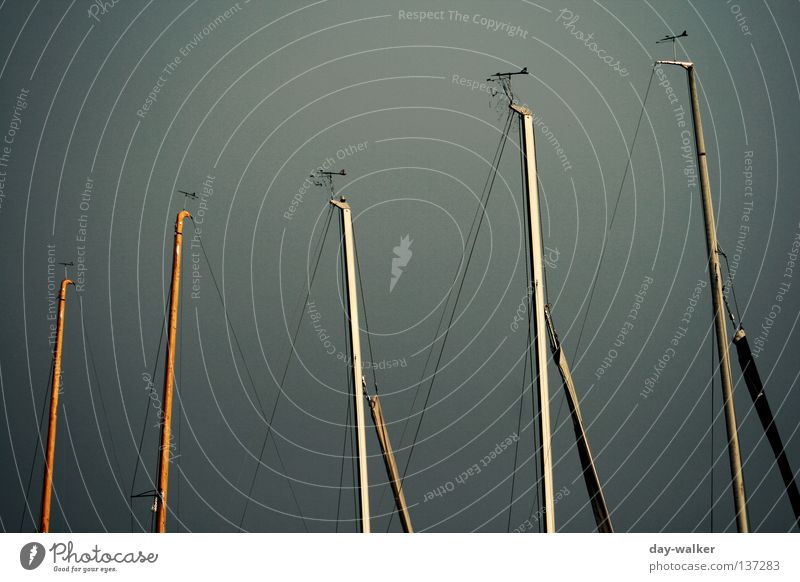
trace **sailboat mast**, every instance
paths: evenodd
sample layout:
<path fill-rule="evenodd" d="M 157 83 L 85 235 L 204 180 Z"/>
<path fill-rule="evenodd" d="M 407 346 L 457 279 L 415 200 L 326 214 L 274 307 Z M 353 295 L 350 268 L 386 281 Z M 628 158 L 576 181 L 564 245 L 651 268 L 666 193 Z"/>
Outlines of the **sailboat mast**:
<path fill-rule="evenodd" d="M 728 441 L 728 448 L 737 526 L 739 533 L 748 533 L 748 524 L 745 489 L 742 469 L 732 385 L 732 378 L 726 328 L 721 270 L 718 252 L 718 247 L 703 131 L 693 62 L 679 61 L 657 61 L 657 64 L 669 64 L 683 67 L 687 72 L 695 133 L 696 153 L 700 176 L 708 258 L 709 277 L 712 290 L 713 313 L 716 335 Z"/>
<path fill-rule="evenodd" d="M 165 368 L 161 434 L 158 487 L 156 493 L 156 533 L 166 533 L 168 480 L 170 456 L 171 424 L 174 378 L 174 361 L 176 345 L 181 263 L 181 256 L 184 220 L 192 217 L 188 211 L 184 210 L 178 213 L 175 226 L 174 246 L 171 287 L 168 333 L 167 357 Z"/>
<path fill-rule="evenodd" d="M 353 395 L 355 404 L 357 437 L 356 441 L 359 471 L 360 510 L 361 528 L 362 533 L 370 533 L 370 517 L 368 476 L 367 467 L 363 381 L 357 296 L 352 219 L 350 205 L 342 198 L 338 200 L 333 199 L 329 202 L 341 210 L 341 221 L 344 238 L 345 268 L 346 272 L 348 316 L 350 327 L 350 340 L 352 359 Z"/>
<path fill-rule="evenodd" d="M 532 279 L 531 283 L 534 302 L 535 357 L 538 374 L 537 380 L 540 409 L 538 426 L 542 448 L 541 460 L 544 492 L 543 503 L 546 533 L 555 533 L 554 504 L 554 487 L 553 478 L 549 387 L 547 364 L 547 339 L 543 277 L 540 216 L 534 136 L 532 115 L 531 110 L 511 102 L 510 107 L 519 114 L 523 121 L 523 147 L 525 159 L 524 171 L 528 201 L 528 216 L 527 216 Z"/>
<path fill-rule="evenodd" d="M 61 380 L 61 367 L 66 296 L 67 286 L 74 284 L 70 279 L 64 278 L 61 283 L 59 295 L 53 375 L 51 385 L 51 398 L 44 472 L 41 510 L 40 533 L 48 533 L 50 528 L 50 517 L 52 493 L 54 457 L 56 437 L 58 402 Z"/>

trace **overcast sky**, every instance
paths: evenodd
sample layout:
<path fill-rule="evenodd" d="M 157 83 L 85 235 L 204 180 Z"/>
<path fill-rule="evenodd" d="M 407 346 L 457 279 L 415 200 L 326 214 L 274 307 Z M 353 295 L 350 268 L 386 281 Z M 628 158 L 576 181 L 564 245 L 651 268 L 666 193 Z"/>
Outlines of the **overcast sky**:
<path fill-rule="evenodd" d="M 507 115 L 507 104 L 484 82 L 491 73 L 529 69 L 512 81 L 516 98 L 534 110 L 548 301 L 570 364 L 616 531 L 734 531 L 735 525 L 712 319 L 703 218 L 693 156 L 686 72 L 676 67 L 652 68 L 656 58 L 696 62 L 719 242 L 731 262 L 737 317 L 741 316 L 793 467 L 800 463 L 799 282 L 795 263 L 800 233 L 800 88 L 797 77 L 799 8 L 796 2 L 460 1 L 431 3 L 352 0 L 203 2 L 8 0 L 0 3 L 0 294 L 0 392 L 2 398 L 0 526 L 6 531 L 34 531 L 39 518 L 42 467 L 40 414 L 49 401 L 53 300 L 65 267 L 78 285 L 68 291 L 52 531 L 149 531 L 151 497 L 130 497 L 154 489 L 165 346 L 161 331 L 169 288 L 174 218 L 186 203 L 196 222 L 186 223 L 173 427 L 168 531 L 355 531 L 346 326 L 342 303 L 339 213 L 328 204 L 329 191 L 307 179 L 318 168 L 347 171 L 333 185 L 352 205 L 359 254 L 362 340 L 370 394 L 377 384 L 399 465 L 408 468 L 404 489 L 416 531 L 538 531 L 541 527 L 528 344 L 526 241 L 517 123 L 513 123 L 477 238 L 468 237 Z M 734 355 L 735 399 L 752 530 L 790 532 L 795 520 Z M 594 530 L 560 378 L 550 363 L 557 529 L 569 532 Z M 400 531 L 372 421 L 366 416 L 373 529 Z M 687 30 L 676 45 L 655 41 Z"/>

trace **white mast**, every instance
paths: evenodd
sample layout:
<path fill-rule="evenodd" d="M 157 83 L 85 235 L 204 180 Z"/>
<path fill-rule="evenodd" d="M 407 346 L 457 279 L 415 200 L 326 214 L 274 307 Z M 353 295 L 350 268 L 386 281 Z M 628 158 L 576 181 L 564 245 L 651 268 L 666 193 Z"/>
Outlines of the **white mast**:
<path fill-rule="evenodd" d="M 532 112 L 528 108 L 515 104 L 511 99 L 510 108 L 522 117 L 524 126 L 523 137 L 523 149 L 525 157 L 524 171 L 528 200 L 528 230 L 531 254 L 530 258 L 532 278 L 531 282 L 534 304 L 535 356 L 538 374 L 537 380 L 540 406 L 539 429 L 542 452 L 541 458 L 544 494 L 543 499 L 546 534 L 555 532 L 551 431 L 548 374 L 547 340 L 542 257 L 540 215 Z"/>
<path fill-rule="evenodd" d="M 352 359 L 353 381 L 353 394 L 355 401 L 357 437 L 356 441 L 359 469 L 360 513 L 362 533 L 370 533 L 369 487 L 368 482 L 365 427 L 364 408 L 364 396 L 360 339 L 360 331 L 358 315 L 358 304 L 356 288 L 356 279 L 352 222 L 350 205 L 342 198 L 338 200 L 331 199 L 330 203 L 341 210 L 341 221 L 344 239 L 345 264 L 347 288 L 347 303 L 350 326 L 350 338 Z"/>
<path fill-rule="evenodd" d="M 712 289 L 713 313 L 715 326 L 728 441 L 728 447 L 737 524 L 737 528 L 740 533 L 748 532 L 745 489 L 742 469 L 732 385 L 732 379 L 725 322 L 721 272 L 718 254 L 718 248 L 703 132 L 693 63 L 673 60 L 662 60 L 655 63 L 682 66 L 687 72 L 695 133 L 696 151 L 700 177 L 707 246 L 709 279 Z"/>

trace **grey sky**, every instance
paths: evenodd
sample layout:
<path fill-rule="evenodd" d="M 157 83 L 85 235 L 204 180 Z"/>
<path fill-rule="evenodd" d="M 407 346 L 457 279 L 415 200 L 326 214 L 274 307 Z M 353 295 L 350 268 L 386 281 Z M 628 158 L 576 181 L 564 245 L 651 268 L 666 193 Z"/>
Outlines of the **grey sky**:
<path fill-rule="evenodd" d="M 352 204 L 366 311 L 379 391 L 401 468 L 405 466 L 442 341 L 430 346 L 444 309 L 446 323 L 454 306 L 448 297 L 506 113 L 483 83 L 489 74 L 528 66 L 530 76 L 514 78 L 515 96 L 534 109 L 549 302 L 570 362 L 616 530 L 622 531 L 710 531 L 730 531 L 735 529 L 719 382 L 714 363 L 705 244 L 699 194 L 685 175 L 679 110 L 689 114 L 685 74 L 676 67 L 654 76 L 613 227 L 609 227 L 654 59 L 673 57 L 673 45 L 654 43 L 668 33 L 689 32 L 674 50 L 697 65 L 719 240 L 731 260 L 738 303 L 751 342 L 761 339 L 757 364 L 794 468 L 800 463 L 798 367 L 800 292 L 789 254 L 800 232 L 799 171 L 798 4 L 789 2 L 526 2 L 390 2 L 384 1 L 106 3 L 8 0 L 0 5 L 0 155 L 0 236 L 3 309 L 0 329 L 2 528 L 32 532 L 35 523 L 23 508 L 51 360 L 48 276 L 60 281 L 61 268 L 48 272 L 48 260 L 77 262 L 81 290 L 69 289 L 52 526 L 53 531 L 149 530 L 149 500 L 128 497 L 152 488 L 158 433 L 151 393 L 160 397 L 164 354 L 155 365 L 169 280 L 173 223 L 184 202 L 177 189 L 199 193 L 203 203 L 188 199 L 209 263 L 187 222 L 174 425 L 176 457 L 171 466 L 169 531 L 314 531 L 355 530 L 352 465 L 344 438 L 348 399 L 338 251 L 338 215 L 334 215 L 310 295 L 313 310 L 301 304 L 329 211 L 326 190 L 303 183 L 317 167 L 348 170 L 334 185 Z M 417 531 L 508 531 L 537 521 L 530 389 L 520 401 L 528 326 L 511 326 L 527 290 L 517 128 L 513 124 L 404 483 Z M 794 518 L 734 356 L 735 393 L 751 524 L 756 531 L 790 531 Z M 555 508 L 559 531 L 592 531 L 593 521 L 556 370 L 551 365 L 556 490 L 567 488 Z M 371 422 L 367 426 L 375 530 L 387 530 L 392 500 Z M 263 456 L 261 447 L 299 320 L 300 332 Z M 401 276 L 391 289 L 393 251 L 407 234 L 413 242 Z M 28 501 L 38 521 L 42 457 L 37 455 Z M 502 442 L 515 434 L 519 443 L 482 462 Z M 584 327 L 592 280 L 602 266 Z M 629 332 L 620 346 L 613 343 L 627 321 Z M 476 465 L 481 469 L 459 483 L 455 479 Z M 247 500 L 259 457 L 263 463 Z M 639 294 L 636 320 L 627 317 Z"/>

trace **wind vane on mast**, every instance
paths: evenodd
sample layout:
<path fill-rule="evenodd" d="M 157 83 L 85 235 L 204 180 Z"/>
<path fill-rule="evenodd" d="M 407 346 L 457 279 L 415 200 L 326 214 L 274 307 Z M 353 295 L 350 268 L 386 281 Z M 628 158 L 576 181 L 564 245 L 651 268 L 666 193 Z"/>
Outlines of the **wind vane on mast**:
<path fill-rule="evenodd" d="M 538 424 L 543 491 L 542 502 L 546 533 L 555 533 L 552 449 L 551 444 L 550 402 L 547 366 L 548 362 L 545 344 L 546 340 L 544 285 L 541 240 L 541 218 L 539 208 L 538 186 L 532 111 L 526 107 L 516 104 L 511 89 L 511 78 L 515 75 L 528 75 L 527 66 L 517 72 L 497 73 L 489 77 L 487 81 L 499 83 L 508 99 L 509 115 L 515 112 L 519 115 L 521 122 L 521 135 L 523 159 L 523 181 L 526 191 L 524 198 L 527 202 L 527 232 L 530 255 L 530 282 L 533 298 L 533 334 L 535 349 L 532 358 L 536 361 L 538 373 L 537 381 L 539 402 Z"/>
<path fill-rule="evenodd" d="M 64 268 L 65 278 L 69 278 L 67 276 L 68 270 L 67 272 L 67 267 L 71 267 L 75 266 L 73 261 L 68 261 L 70 262 L 59 262 L 58 264 L 63 266 Z"/>
<path fill-rule="evenodd" d="M 675 43 L 678 38 L 687 37 L 688 35 L 685 29 L 681 34 L 677 35 L 665 35 L 665 37 L 658 41 L 656 41 L 656 44 L 664 43 L 668 42 L 672 42 L 673 48 L 674 58 L 677 59 L 676 48 Z"/>
<path fill-rule="evenodd" d="M 325 171 L 320 168 L 310 175 L 316 186 L 323 186 L 328 185 L 330 192 L 330 198 L 335 199 L 335 194 L 333 182 L 333 176 L 339 175 L 346 176 L 346 172 L 343 168 L 339 172 Z"/>
<path fill-rule="evenodd" d="M 517 72 L 496 73 L 487 78 L 487 82 L 497 82 L 502 88 L 509 101 L 513 103 L 513 94 L 511 90 L 511 77 L 515 75 L 528 75 L 527 65 Z"/>

